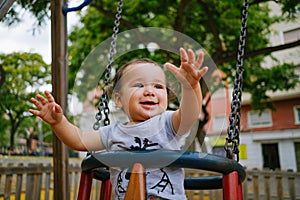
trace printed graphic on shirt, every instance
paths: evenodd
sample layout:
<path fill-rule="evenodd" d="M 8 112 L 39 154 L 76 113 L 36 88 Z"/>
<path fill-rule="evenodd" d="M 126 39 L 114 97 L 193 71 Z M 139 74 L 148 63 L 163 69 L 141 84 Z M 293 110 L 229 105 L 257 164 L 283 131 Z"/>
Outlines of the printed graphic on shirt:
<path fill-rule="evenodd" d="M 158 143 L 152 143 L 152 141 L 148 140 L 150 139 L 144 138 L 142 141 L 142 139 L 138 137 L 134 137 L 134 141 L 137 145 L 138 146 L 131 145 L 130 148 L 132 150 L 147 150 L 147 148 L 155 146 L 158 146 Z"/>
<path fill-rule="evenodd" d="M 151 189 L 157 189 L 158 195 L 160 192 L 164 192 L 165 189 L 170 188 L 172 196 L 173 194 L 174 196 L 174 191 L 173 186 L 169 178 L 167 173 L 162 169 L 159 170 L 163 173 L 163 175 L 161 179 L 157 184 L 150 188 Z"/>
<path fill-rule="evenodd" d="M 123 182 L 122 173 L 124 171 L 121 171 L 118 176 L 117 181 L 117 186 L 116 190 L 117 188 L 117 193 L 125 193 L 126 191 L 127 190 L 123 188 L 122 183 Z"/>
<path fill-rule="evenodd" d="M 168 190 L 170 193 L 170 194 L 174 195 L 174 189 L 170 179 L 169 178 L 168 174 L 165 172 L 163 168 L 160 169 L 161 175 L 161 177 L 154 186 L 150 187 L 150 189 L 154 189 L 156 190 L 158 195 L 163 192 Z M 122 170 L 118 175 L 116 188 L 115 188 L 117 192 L 115 193 L 120 194 L 126 193 L 126 190 L 123 185 L 125 180 L 126 180 L 127 183 L 130 177 L 128 177 L 129 172 L 126 172 L 126 170 Z M 153 171 L 151 172 L 147 172 L 147 176 L 152 173 L 153 173 Z M 157 171 L 155 172 L 154 170 L 154 173 L 158 173 Z M 124 174 L 125 172 L 125 176 Z"/>
<path fill-rule="evenodd" d="M 157 191 L 157 194 L 162 193 L 165 191 L 169 191 L 171 193 L 170 194 L 174 195 L 174 189 L 172 184 L 166 171 L 162 168 L 159 170 L 155 171 L 147 172 L 147 177 L 152 173 L 158 173 L 160 178 L 157 179 L 157 183 L 153 185 L 150 189 L 153 189 Z M 153 147 L 158 146 L 160 145 L 151 141 L 147 138 L 144 138 L 134 137 L 133 145 L 132 145 L 128 148 L 131 150 L 146 150 L 153 149 Z M 127 169 L 129 170 L 122 170 L 118 175 L 117 180 L 117 184 L 115 189 L 117 194 L 122 194 L 126 192 L 126 187 L 124 184 L 129 181 L 131 173 L 131 169 Z"/>
<path fill-rule="evenodd" d="M 128 148 L 129 147 L 125 147 L 122 145 L 117 145 L 120 149 L 127 150 L 153 150 L 153 147 L 158 146 L 159 148 L 159 144 L 158 143 L 154 143 L 147 138 L 141 139 L 143 138 L 135 137 L 134 138 L 134 145 L 132 145 Z"/>

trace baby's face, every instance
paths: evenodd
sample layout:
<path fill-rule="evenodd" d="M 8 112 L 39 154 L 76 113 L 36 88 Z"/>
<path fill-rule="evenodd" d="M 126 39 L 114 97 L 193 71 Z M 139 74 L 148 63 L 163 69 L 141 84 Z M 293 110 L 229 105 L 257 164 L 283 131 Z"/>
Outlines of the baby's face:
<path fill-rule="evenodd" d="M 122 108 L 129 118 L 132 123 L 139 123 L 164 112 L 167 108 L 168 103 L 166 83 L 166 78 L 164 72 L 160 67 L 155 65 L 151 63 L 137 63 L 129 66 L 124 70 L 123 75 L 120 81 L 121 87 L 120 91 L 114 94 L 114 99 L 117 107 Z"/>

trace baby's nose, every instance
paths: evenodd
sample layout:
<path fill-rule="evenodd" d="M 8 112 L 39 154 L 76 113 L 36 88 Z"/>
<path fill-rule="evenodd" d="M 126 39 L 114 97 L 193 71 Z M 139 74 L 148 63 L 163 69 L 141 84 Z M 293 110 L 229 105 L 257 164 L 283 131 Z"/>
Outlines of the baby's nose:
<path fill-rule="evenodd" d="M 151 96 L 155 95 L 154 91 L 152 86 L 145 86 L 144 89 L 145 87 L 144 91 L 144 95 L 147 96 L 151 95 Z"/>

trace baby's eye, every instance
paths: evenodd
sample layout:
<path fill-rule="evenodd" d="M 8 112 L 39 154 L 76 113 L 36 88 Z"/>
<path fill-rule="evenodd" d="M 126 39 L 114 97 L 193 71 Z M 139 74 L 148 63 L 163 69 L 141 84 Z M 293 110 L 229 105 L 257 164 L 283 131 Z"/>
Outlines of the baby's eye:
<path fill-rule="evenodd" d="M 164 85 L 158 84 L 157 83 L 154 87 L 157 89 L 164 89 Z"/>
<path fill-rule="evenodd" d="M 141 83 L 138 83 L 134 84 L 134 87 L 142 88 L 144 85 Z"/>

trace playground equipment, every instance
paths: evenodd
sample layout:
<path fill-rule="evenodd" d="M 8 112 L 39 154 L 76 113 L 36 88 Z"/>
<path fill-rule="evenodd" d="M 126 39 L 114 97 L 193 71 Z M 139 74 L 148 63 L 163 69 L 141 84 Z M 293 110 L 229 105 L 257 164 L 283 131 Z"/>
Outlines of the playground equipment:
<path fill-rule="evenodd" d="M 102 152 L 90 154 L 82 161 L 82 171 L 78 196 L 78 200 L 86 200 L 90 198 L 91 187 L 93 179 L 97 179 L 102 181 L 100 200 L 109 200 L 111 197 L 111 192 L 112 188 L 110 184 L 108 167 L 121 167 L 132 168 L 132 172 L 125 197 L 125 200 L 130 199 L 138 200 L 146 198 L 145 173 L 143 168 L 153 168 L 161 166 L 161 161 L 165 161 L 167 167 L 199 169 L 222 173 L 222 176 L 190 178 L 186 178 L 184 182 L 185 189 L 223 189 L 223 200 L 243 200 L 242 187 L 242 183 L 246 176 L 244 168 L 238 163 L 239 159 L 238 152 L 240 125 L 240 112 L 242 91 L 243 67 L 243 59 L 246 33 L 246 29 L 248 9 L 248 1 L 245 0 L 242 11 L 242 22 L 238 50 L 236 70 L 236 74 L 234 82 L 234 89 L 232 94 L 231 111 L 229 118 L 230 124 L 227 131 L 228 135 L 224 146 L 226 153 L 226 157 L 222 157 L 206 153 L 159 150 L 155 151 L 118 151 Z M 113 58 L 116 51 L 116 42 L 121 15 L 123 1 L 119 0 L 110 49 L 109 62 L 106 68 L 105 75 L 105 87 L 109 84 Z M 105 125 L 109 125 L 109 121 L 108 96 L 107 92 L 103 87 L 103 93 L 101 97 L 96 116 L 96 122 L 93 129 L 99 129 L 101 119 Z M 74 8 L 63 8 L 64 13 L 80 9 L 91 2 L 91 0 L 87 0 L 81 5 Z M 102 111 L 106 117 L 102 118 Z M 148 160 L 152 160 L 151 164 L 149 164 Z"/>

